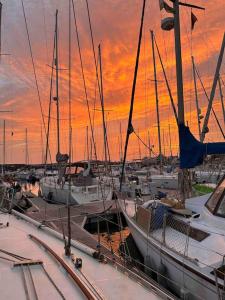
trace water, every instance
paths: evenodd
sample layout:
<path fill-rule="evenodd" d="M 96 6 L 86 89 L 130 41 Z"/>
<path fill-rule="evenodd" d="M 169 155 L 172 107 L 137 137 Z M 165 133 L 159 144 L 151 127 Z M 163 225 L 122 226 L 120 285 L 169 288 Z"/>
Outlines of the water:
<path fill-rule="evenodd" d="M 22 190 L 26 192 L 30 192 L 36 196 L 40 195 L 39 194 L 40 187 L 39 182 L 37 182 L 34 184 L 26 183 L 22 182 L 24 183 L 20 183 L 22 187 Z"/>
<path fill-rule="evenodd" d="M 118 255 L 120 254 L 119 249 L 121 241 L 121 236 L 124 241 L 130 234 L 129 228 L 127 227 L 125 228 L 119 232 L 120 231 L 112 232 L 109 236 L 107 232 L 100 233 L 100 244 L 105 246 L 106 247 L 111 250 L 112 249 L 114 253 L 118 254 Z M 93 235 L 96 240 L 98 240 L 98 235 L 97 233 L 93 234 Z"/>

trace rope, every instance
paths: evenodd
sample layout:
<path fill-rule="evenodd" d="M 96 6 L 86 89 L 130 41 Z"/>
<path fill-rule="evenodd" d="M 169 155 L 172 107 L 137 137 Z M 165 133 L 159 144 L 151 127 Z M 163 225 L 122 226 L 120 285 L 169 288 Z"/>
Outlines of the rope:
<path fill-rule="evenodd" d="M 152 148 L 147 145 L 140 137 L 136 132 L 135 129 L 133 132 L 138 139 L 139 141 L 140 139 L 140 141 L 147 149 L 153 153 L 153 155 L 158 156 L 156 154 L 152 149 Z"/>
<path fill-rule="evenodd" d="M 49 274 L 45 268 L 43 264 L 41 264 L 42 267 L 44 272 L 49 280 L 55 288 L 63 300 L 67 300 L 66 299 L 63 294 L 59 289 Z"/>
<path fill-rule="evenodd" d="M 31 58 L 33 71 L 35 82 L 37 93 L 39 105 L 40 107 L 42 120 L 45 132 L 46 137 L 47 139 L 47 134 L 44 117 L 43 110 L 40 93 L 37 77 L 35 66 L 32 49 L 30 37 L 29 33 L 27 20 L 25 11 L 24 2 L 25 1 L 21 0 L 22 7 L 25 24 L 27 37 L 29 46 L 30 56 Z"/>

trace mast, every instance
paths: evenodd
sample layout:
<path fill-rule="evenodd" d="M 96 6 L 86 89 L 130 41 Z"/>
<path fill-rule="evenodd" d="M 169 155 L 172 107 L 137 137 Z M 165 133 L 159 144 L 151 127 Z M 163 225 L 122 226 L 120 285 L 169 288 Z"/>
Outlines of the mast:
<path fill-rule="evenodd" d="M 49 98 L 48 115 L 47 131 L 46 136 L 46 144 L 44 161 L 45 167 L 45 172 L 47 167 L 48 153 L 51 161 L 51 155 L 49 147 L 49 143 L 50 127 L 51 118 L 52 104 L 53 83 L 54 68 L 55 62 L 55 51 L 56 37 L 56 33 L 54 33 L 53 50 L 52 58 L 51 71 L 50 88 Z M 55 99 L 54 97 L 53 99 Z"/>
<path fill-rule="evenodd" d="M 178 0 L 174 0 L 173 4 L 175 12 L 174 17 L 174 28 L 175 44 L 176 64 L 177 84 L 177 88 L 178 108 L 178 125 L 185 124 L 184 109 L 183 85 L 182 61 L 181 48 L 180 27 L 179 3 L 179 1 Z"/>
<path fill-rule="evenodd" d="M 86 140 L 87 154 L 87 161 L 89 161 L 89 139 L 88 130 L 88 126 L 86 126 Z"/>
<path fill-rule="evenodd" d="M 168 80 L 165 69 L 162 59 L 159 49 L 158 45 L 157 44 L 156 38 L 153 32 L 154 41 L 158 55 L 161 66 L 163 73 L 165 81 L 167 88 L 171 103 L 174 114 L 176 121 L 177 125 L 178 123 L 178 118 L 176 108 L 172 94 Z"/>
<path fill-rule="evenodd" d="M 166 156 L 165 143 L 165 132 L 164 127 L 162 131 L 163 135 L 163 152 L 164 158 Z"/>
<path fill-rule="evenodd" d="M 131 99 L 130 110 L 129 115 L 127 132 L 126 137 L 124 153 L 123 160 L 122 172 L 120 180 L 120 190 L 121 192 L 124 174 L 124 170 L 126 161 L 127 151 L 129 141 L 129 137 L 130 135 L 134 130 L 132 123 L 133 107 L 134 103 L 134 99 L 136 87 L 137 74 L 138 70 L 139 61 L 141 44 L 143 27 L 144 20 L 144 16 L 145 10 L 146 0 L 143 0 L 142 13 L 141 17 L 141 21 L 139 35 L 137 51 L 136 60 L 135 66 L 133 83 L 132 88 Z"/>
<path fill-rule="evenodd" d="M 69 98 L 69 119 L 68 134 L 69 140 L 68 138 L 69 146 L 69 191 L 67 201 L 67 227 L 68 235 L 67 242 L 65 242 L 65 255 L 69 257 L 71 254 L 71 213 L 70 209 L 71 195 L 71 167 L 72 147 L 72 129 L 71 108 L 71 63 L 72 65 L 71 56 L 71 5 L 71 0 L 69 0 L 69 52 L 69 58 L 68 62 L 69 70 L 68 86 Z M 56 49 L 58 48 L 57 43 L 57 31 L 56 34 Z M 59 108 L 57 104 L 57 116 L 59 112 Z M 58 153 L 60 153 L 59 144 L 58 145 Z M 57 58 L 58 56 L 58 49 L 57 51 Z M 58 143 L 59 141 L 59 134 L 58 136 Z M 57 90 L 58 88 L 58 82 L 57 84 Z M 57 69 L 58 71 L 58 67 L 57 65 Z M 59 119 L 58 117 L 58 121 L 59 123 Z M 58 128 L 59 130 L 59 126 L 58 124 Z"/>
<path fill-rule="evenodd" d="M 118 152 L 119 156 L 117 157 L 119 157 L 119 161 L 121 161 L 121 157 L 120 144 L 120 137 L 119 136 L 117 137 L 118 143 Z"/>
<path fill-rule="evenodd" d="M 123 151 L 122 150 L 122 133 L 121 120 L 120 123 L 120 161 L 122 162 Z"/>
<path fill-rule="evenodd" d="M 2 33 L 1 35 L 2 27 L 2 2 L 0 2 L 0 57 L 1 59 L 2 49 L 2 44 L 1 37 Z"/>
<path fill-rule="evenodd" d="M 44 164 L 44 150 L 43 139 L 42 124 L 41 125 L 41 163 Z"/>
<path fill-rule="evenodd" d="M 142 158 L 141 151 L 140 142 L 140 138 L 138 138 L 138 144 L 139 156 L 140 162 L 141 160 L 141 156 Z M 138 131 L 138 137 L 140 137 L 139 132 L 139 128 Z"/>
<path fill-rule="evenodd" d="M 204 123 L 202 128 L 201 137 L 201 142 L 203 142 L 206 134 L 208 131 L 208 123 L 214 97 L 215 93 L 220 70 L 223 59 L 223 57 L 225 46 L 225 34 L 224 32 L 220 53 L 218 59 L 215 73 L 213 83 L 209 101 L 208 108 L 205 116 Z"/>
<path fill-rule="evenodd" d="M 57 116 L 57 154 L 60 154 L 60 122 L 59 105 L 59 78 L 58 55 L 58 9 L 56 10 L 55 19 L 55 60 L 56 78 L 56 96 L 54 100 L 56 100 Z"/>
<path fill-rule="evenodd" d="M 5 162 L 6 146 L 6 134 L 5 119 L 3 122 L 3 158 L 2 171 L 2 175 L 6 174 L 5 173 Z"/>
<path fill-rule="evenodd" d="M 157 119 L 158 137 L 159 154 L 160 164 L 160 174 L 162 174 L 162 151 L 161 138 L 160 125 L 159 108 L 158 88 L 157 81 L 157 72 L 156 68 L 155 53 L 154 40 L 153 31 L 150 31 L 151 35 L 152 49 L 153 58 L 154 76 L 154 85 L 155 89 L 156 107 Z"/>
<path fill-rule="evenodd" d="M 182 2 L 177 1 L 179 0 L 174 0 L 173 2 L 174 20 L 174 32 L 175 44 L 176 66 L 177 88 L 178 111 L 178 126 L 185 125 L 184 105 L 183 84 L 182 59 L 181 50 L 180 24 L 180 23 L 179 5 L 199 9 L 203 9 L 204 11 L 204 8 L 194 5 Z M 184 206 L 186 196 L 189 191 L 190 184 L 189 183 L 189 178 L 190 178 L 188 169 L 181 169 L 179 175 L 180 196 L 182 205 Z M 181 137 L 179 135 L 179 141 Z"/>
<path fill-rule="evenodd" d="M 197 84 L 196 80 L 196 76 L 195 65 L 194 58 L 192 55 L 191 59 L 192 58 L 193 76 L 194 82 L 195 98 L 196 105 L 197 117 L 198 129 L 199 135 L 199 139 L 201 139 L 201 135 L 200 118 L 200 111 L 198 99 Z"/>
<path fill-rule="evenodd" d="M 178 111 L 178 126 L 180 125 L 184 125 L 185 123 L 184 108 L 183 85 L 182 60 L 181 49 L 180 27 L 179 3 L 179 1 L 178 0 L 174 0 L 173 4 L 174 12 L 175 10 L 174 17 L 174 31 L 175 43 L 176 65 L 177 89 Z M 187 183 L 188 177 L 188 170 L 186 169 L 182 169 L 179 174 L 179 178 L 180 194 L 181 202 L 184 206 L 186 192 L 186 188 L 185 187 Z"/>
<path fill-rule="evenodd" d="M 28 132 L 26 127 L 25 132 L 25 164 L 28 165 L 29 163 L 28 147 Z"/>
<path fill-rule="evenodd" d="M 169 143 L 170 149 L 170 153 L 171 159 L 173 155 L 172 150 L 171 136 L 170 125 L 169 123 L 168 127 L 169 125 Z"/>
<path fill-rule="evenodd" d="M 151 158 L 151 147 L 150 138 L 149 129 L 148 131 L 148 142 L 149 154 L 149 158 Z"/>
<path fill-rule="evenodd" d="M 101 102 L 102 116 L 103 128 L 104 146 L 105 164 L 105 168 L 106 170 L 107 162 L 107 134 L 105 118 L 104 101 L 103 86 L 102 69 L 101 49 L 101 45 L 99 43 L 98 48 L 99 59 L 100 77 L 100 98 Z"/>
<path fill-rule="evenodd" d="M 223 114 L 224 124 L 225 126 L 225 110 L 224 103 L 224 99 L 221 83 L 221 81 L 220 76 L 218 80 L 219 86 L 219 90 L 221 102 L 222 110 Z"/>

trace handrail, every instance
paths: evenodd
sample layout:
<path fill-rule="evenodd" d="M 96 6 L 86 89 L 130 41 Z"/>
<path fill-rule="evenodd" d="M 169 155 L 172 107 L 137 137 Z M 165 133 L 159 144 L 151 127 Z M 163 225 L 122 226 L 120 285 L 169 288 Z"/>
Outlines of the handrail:
<path fill-rule="evenodd" d="M 29 234 L 29 237 L 33 240 L 39 244 L 53 256 L 60 264 L 66 271 L 69 274 L 72 279 L 79 287 L 85 296 L 90 300 L 95 300 L 95 298 L 89 290 L 83 283 L 80 279 L 72 270 L 63 260 L 60 256 L 53 251 L 48 245 L 36 237 L 31 234 Z"/>

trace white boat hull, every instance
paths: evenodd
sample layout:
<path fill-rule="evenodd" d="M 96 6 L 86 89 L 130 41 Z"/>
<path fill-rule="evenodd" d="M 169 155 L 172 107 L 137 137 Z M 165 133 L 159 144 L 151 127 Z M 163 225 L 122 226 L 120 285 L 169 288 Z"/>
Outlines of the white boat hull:
<path fill-rule="evenodd" d="M 152 182 L 151 181 L 150 185 L 152 188 L 157 187 L 155 188 L 172 189 L 178 189 L 178 176 L 174 175 L 173 176 L 167 175 L 153 175 L 151 176 Z"/>
<path fill-rule="evenodd" d="M 110 200 L 112 199 L 112 190 L 110 186 L 105 186 L 99 187 L 99 185 L 95 185 L 87 186 L 83 187 L 71 186 L 71 194 L 68 183 L 65 183 L 63 186 L 58 184 L 56 178 L 51 177 L 46 180 L 46 178 L 41 179 L 40 184 L 43 198 L 44 197 L 49 201 L 65 204 L 69 201 L 70 204 L 78 204 L 78 205 L 97 201 Z"/>
<path fill-rule="evenodd" d="M 167 248 L 158 243 L 144 232 L 126 213 L 121 205 L 121 206 L 128 225 L 135 242 L 144 259 L 146 265 L 153 270 L 163 275 L 167 278 L 162 278 L 160 275 L 161 280 L 165 285 L 171 289 L 180 297 L 186 295 L 188 299 L 197 299 L 214 300 L 218 299 L 217 289 L 215 285 L 211 283 L 198 273 L 198 271 L 192 269 L 192 263 L 185 265 L 184 259 L 180 260 L 178 255 L 175 254 Z"/>

